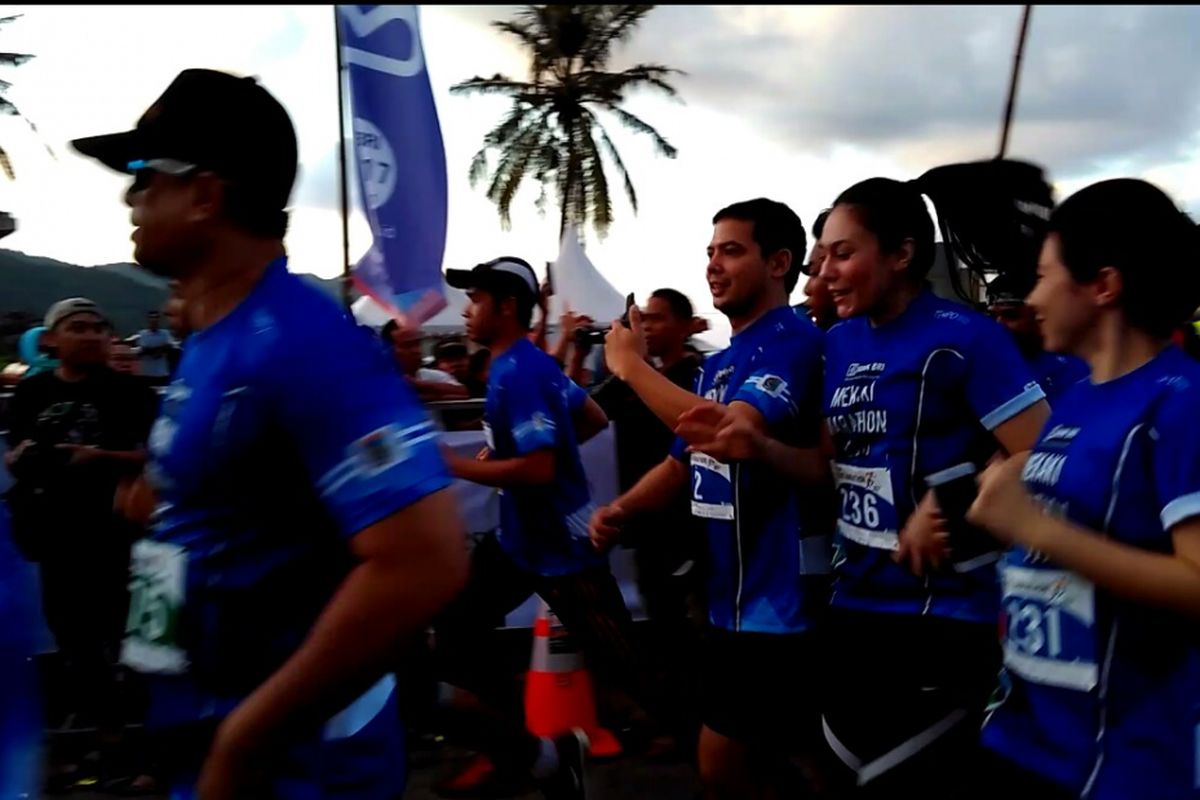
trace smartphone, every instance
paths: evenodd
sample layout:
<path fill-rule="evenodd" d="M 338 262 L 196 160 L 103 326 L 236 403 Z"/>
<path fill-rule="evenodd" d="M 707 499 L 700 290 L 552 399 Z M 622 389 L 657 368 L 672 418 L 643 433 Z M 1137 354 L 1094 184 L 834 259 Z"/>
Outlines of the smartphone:
<path fill-rule="evenodd" d="M 926 476 L 926 484 L 934 493 L 937 504 L 947 524 L 953 566 L 956 571 L 965 572 L 998 560 L 1000 553 L 998 543 L 985 531 L 967 522 L 966 515 L 977 495 L 976 473 L 977 469 L 973 463 L 965 462 Z"/>
<path fill-rule="evenodd" d="M 622 325 L 627 328 L 631 327 L 629 319 L 630 315 L 630 310 L 636 303 L 634 292 L 626 295 L 625 302 L 625 312 L 620 320 Z"/>

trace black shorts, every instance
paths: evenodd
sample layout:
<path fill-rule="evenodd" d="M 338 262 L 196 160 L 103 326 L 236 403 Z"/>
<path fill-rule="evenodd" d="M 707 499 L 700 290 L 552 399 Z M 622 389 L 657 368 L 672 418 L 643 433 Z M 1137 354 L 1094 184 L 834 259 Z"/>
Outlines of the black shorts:
<path fill-rule="evenodd" d="M 997 626 L 926 616 L 857 612 L 831 608 L 822 635 L 822 653 L 827 669 L 823 683 L 829 688 L 822 700 L 822 725 L 826 742 L 841 762 L 856 773 L 859 784 L 887 790 L 878 796 L 915 791 L 928 797 L 956 796 L 973 762 L 978 759 L 979 733 L 986 704 L 996 686 L 1001 661 Z"/>
<path fill-rule="evenodd" d="M 814 633 L 786 634 L 736 633 L 710 627 L 707 631 L 702 680 L 702 720 L 705 726 L 723 736 L 758 747 L 766 747 L 786 753 L 802 752 L 820 746 L 819 687 L 817 682 L 819 671 Z"/>

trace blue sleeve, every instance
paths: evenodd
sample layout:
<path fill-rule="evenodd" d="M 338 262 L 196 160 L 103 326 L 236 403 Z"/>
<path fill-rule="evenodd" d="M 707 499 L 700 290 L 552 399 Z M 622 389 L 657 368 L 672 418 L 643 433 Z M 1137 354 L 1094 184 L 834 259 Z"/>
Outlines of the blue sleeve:
<path fill-rule="evenodd" d="M 273 370 L 261 378 L 270 382 L 271 411 L 297 449 L 312 478 L 320 498 L 342 532 L 349 536 L 452 484 L 438 445 L 439 432 L 419 401 L 371 341 L 361 337 L 329 335 L 314 350 L 326 357 L 312 358 L 313 351 L 304 352 L 304 363 L 281 361 L 279 370 Z M 322 363 L 331 374 L 322 375 L 322 389 L 313 391 L 310 364 Z"/>
<path fill-rule="evenodd" d="M 516 455 L 521 456 L 540 450 L 555 447 L 559 434 L 557 427 L 564 415 L 557 413 L 560 403 L 569 407 L 570 389 L 563 387 L 562 382 L 572 383 L 556 370 L 552 373 L 538 368 L 537 364 L 519 363 L 518 368 L 507 374 L 503 388 L 502 411 L 505 425 L 509 426 L 512 434 Z"/>
<path fill-rule="evenodd" d="M 567 377 L 565 390 L 568 410 L 573 414 L 579 410 L 585 403 L 589 395 L 585 390 L 572 380 Z"/>
<path fill-rule="evenodd" d="M 1044 398 L 1045 394 L 1008 332 L 996 322 L 982 318 L 974 329 L 971 345 L 965 354 L 967 399 L 974 413 L 984 427 L 991 431 Z"/>
<path fill-rule="evenodd" d="M 1200 426 L 1195 422 L 1196 411 L 1200 406 L 1200 387 L 1192 387 L 1169 398 L 1163 405 L 1150 432 L 1154 452 L 1152 466 L 1162 524 L 1166 531 L 1185 521 L 1200 515 Z"/>
<path fill-rule="evenodd" d="M 817 387 L 812 383 L 817 372 L 814 367 L 820 363 L 820 349 L 815 341 L 788 341 L 772 340 L 757 357 L 754 369 L 728 403 L 739 401 L 749 404 L 761 413 L 768 426 L 774 426 L 795 418 L 815 394 Z"/>

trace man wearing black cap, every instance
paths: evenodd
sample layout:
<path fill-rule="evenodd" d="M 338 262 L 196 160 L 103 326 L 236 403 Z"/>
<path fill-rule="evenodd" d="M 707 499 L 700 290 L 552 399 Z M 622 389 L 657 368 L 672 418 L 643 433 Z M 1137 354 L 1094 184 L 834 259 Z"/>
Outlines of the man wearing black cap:
<path fill-rule="evenodd" d="M 156 273 L 177 280 L 191 336 L 150 437 L 150 460 L 144 481 L 124 493 L 128 514 L 153 507 L 151 535 L 134 545 L 131 611 L 121 660 L 150 676 L 151 702 L 148 724 L 167 758 L 177 794 L 211 800 L 238 797 L 398 797 L 404 788 L 404 760 L 389 663 L 404 638 L 421 630 L 466 580 L 466 552 L 435 428 L 374 342 L 331 300 L 290 273 L 282 240 L 297 164 L 295 132 L 283 106 L 254 80 L 195 68 L 182 73 L 129 132 L 74 141 L 77 150 L 135 178 L 125 198 L 132 210 L 136 261 Z M 320 391 L 311 390 L 311 363 L 331 365 Z"/>
<path fill-rule="evenodd" d="M 438 647 L 452 681 L 513 712 L 509 735 L 497 737 L 497 770 L 529 770 L 544 783 L 548 797 L 582 798 L 580 744 L 569 736 L 557 742 L 538 741 L 522 731 L 512 695 L 500 687 L 484 685 L 495 680 L 494 663 L 479 656 L 496 613 L 509 613 L 536 592 L 548 603 L 576 639 L 599 676 L 636 693 L 639 676 L 627 637 L 631 619 L 606 558 L 591 548 L 586 527 L 593 507 L 579 452 L 579 443 L 608 425 L 604 413 L 582 389 L 565 376 L 552 358 L 529 341 L 528 334 L 539 291 L 534 269 L 520 258 L 502 257 L 467 270 L 447 270 L 448 284 L 467 291 L 469 303 L 464 312 L 468 337 L 492 352 L 484 419 L 488 448 L 486 460 L 449 456 L 450 470 L 459 478 L 501 489 L 499 533 L 485 538 L 474 548 L 469 585 L 438 622 Z"/>
<path fill-rule="evenodd" d="M 56 352 L 58 366 L 19 383 L 10 409 L 7 463 L 16 481 L 8 496 L 17 541 L 27 558 L 39 561 L 44 615 L 68 670 L 65 685 L 73 690 L 71 709 L 100 730 L 102 775 L 83 775 L 70 767 L 52 778 L 52 784 L 74 779 L 117 778 L 111 756 L 121 726 L 114 671 L 128 603 L 128 569 L 132 533 L 112 509 L 119 479 L 141 471 L 146 440 L 157 409 L 157 395 L 139 379 L 115 372 L 107 366 L 112 328 L 104 312 L 87 298 L 70 298 L 54 304 L 46 314 L 44 343 Z"/>

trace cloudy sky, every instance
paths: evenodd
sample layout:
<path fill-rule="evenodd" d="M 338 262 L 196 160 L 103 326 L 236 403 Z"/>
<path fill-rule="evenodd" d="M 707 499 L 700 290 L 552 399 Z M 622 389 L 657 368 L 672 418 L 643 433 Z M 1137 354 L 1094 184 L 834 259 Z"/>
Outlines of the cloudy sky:
<path fill-rule="evenodd" d="M 614 136 L 640 194 L 637 217 L 620 197 L 609 237 L 588 242 L 588 256 L 622 293 L 673 285 L 689 293 L 703 312 L 712 312 L 703 274 L 712 213 L 732 201 L 765 195 L 789 203 L 807 224 L 843 187 L 876 174 L 908 179 L 941 162 L 993 156 L 1020 7 L 742 7 L 673 6 L 656 9 L 616 60 L 618 66 L 653 60 L 685 71 L 674 80 L 682 100 L 632 96 L 627 108 L 655 125 L 680 151 L 674 161 L 654 156 L 650 143 L 630 134 Z M 0 139 L 15 161 L 17 182 L 0 181 L 0 206 L 19 217 L 20 230 L 3 246 L 86 265 L 130 259 L 128 212 L 119 200 L 126 181 L 74 155 L 64 144 L 73 137 L 127 128 L 182 68 L 202 66 L 255 75 L 289 108 L 299 133 L 302 165 L 289 244 L 294 269 L 331 277 L 342 269 L 337 184 L 336 82 L 332 6 L 216 7 L 12 6 L 0 10 L 26 16 L 0 30 L 1 48 L 37 53 L 35 61 L 0 75 L 14 84 L 8 94 L 38 126 L 40 137 L 17 119 L 0 119 Z M 1200 7 L 1035 7 L 1010 153 L 1044 165 L 1062 196 L 1095 179 L 1134 174 L 1156 182 L 1197 215 L 1200 205 Z M 487 23 L 512 14 L 513 6 L 429 6 L 421 9 L 425 53 L 445 139 L 451 193 L 446 265 L 468 265 L 509 252 L 539 265 L 557 254 L 557 216 L 538 217 L 532 184 L 517 198 L 512 231 L 502 231 L 493 206 L 467 183 L 467 166 L 483 135 L 507 109 L 503 99 L 449 96 L 449 85 L 477 74 L 525 76 L 522 52 Z M 368 246 L 365 224 L 356 216 L 351 245 L 355 257 Z"/>

